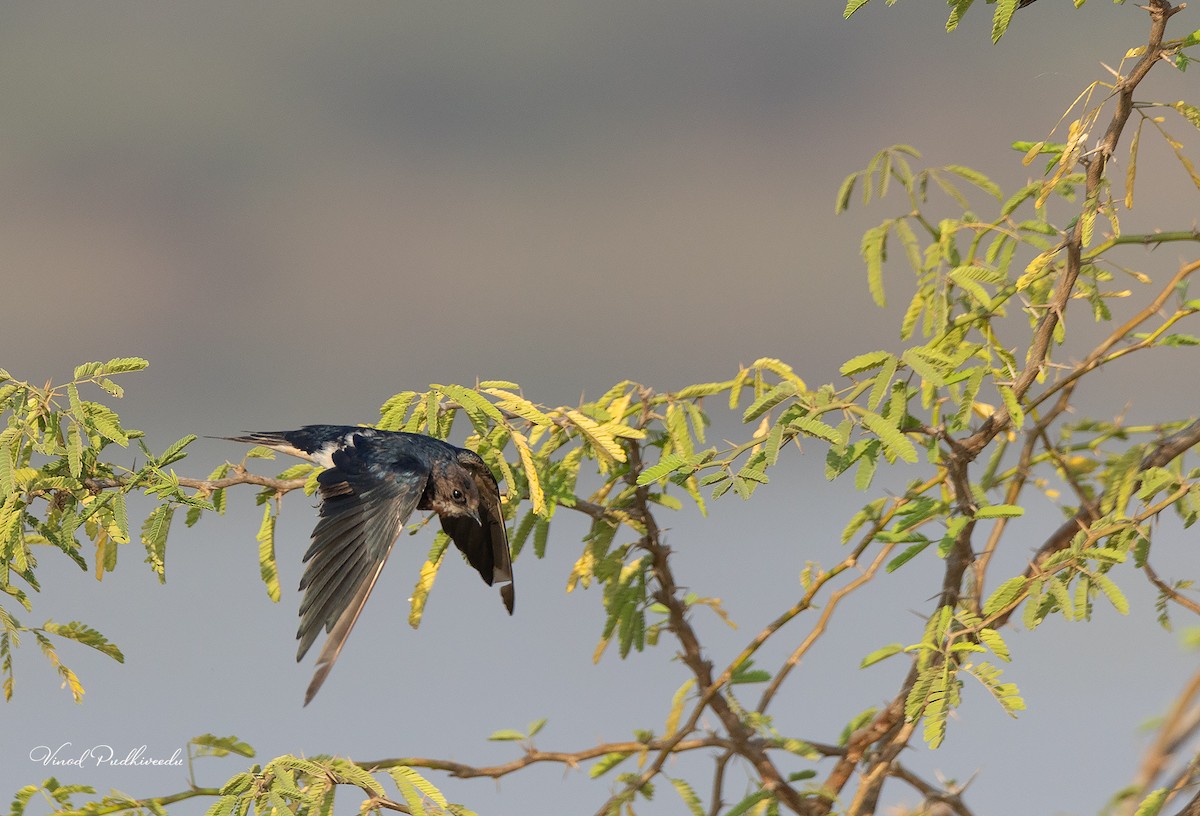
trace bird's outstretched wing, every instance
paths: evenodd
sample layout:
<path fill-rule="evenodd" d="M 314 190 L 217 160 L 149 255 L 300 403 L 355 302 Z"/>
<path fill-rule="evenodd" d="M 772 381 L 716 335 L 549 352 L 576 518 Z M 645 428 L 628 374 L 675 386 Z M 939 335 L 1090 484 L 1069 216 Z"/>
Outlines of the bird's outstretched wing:
<path fill-rule="evenodd" d="M 306 591 L 300 609 L 298 661 L 302 659 L 323 628 L 330 633 L 317 660 L 316 671 L 306 693 L 305 706 L 314 697 L 329 673 L 368 598 L 402 526 L 420 502 L 429 474 L 428 464 L 407 455 L 383 462 L 370 458 L 351 445 L 332 452 L 332 466 L 317 476 L 322 503 L 310 546 L 303 560 L 308 564 L 299 587 Z"/>
<path fill-rule="evenodd" d="M 468 517 L 441 516 L 441 525 L 470 563 L 480 574 L 489 586 L 496 582 L 509 582 L 499 590 L 507 611 L 512 615 L 515 598 L 511 557 L 498 486 L 495 477 L 484 461 L 471 450 L 458 449 L 457 460 L 473 477 L 478 491 L 480 523 Z"/>

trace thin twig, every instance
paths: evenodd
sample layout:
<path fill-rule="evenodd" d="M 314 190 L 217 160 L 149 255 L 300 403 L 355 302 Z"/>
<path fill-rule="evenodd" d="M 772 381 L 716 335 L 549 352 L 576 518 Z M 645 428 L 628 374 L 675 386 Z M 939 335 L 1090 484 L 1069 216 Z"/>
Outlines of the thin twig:
<path fill-rule="evenodd" d="M 483 777 L 497 779 L 534 764 L 545 763 L 563 764 L 573 769 L 578 768 L 582 763 L 611 754 L 622 753 L 632 755 L 645 751 L 656 751 L 665 746 L 667 741 L 663 739 L 645 741 L 629 741 L 604 743 L 575 752 L 543 751 L 529 747 L 522 756 L 510 762 L 491 766 L 475 766 L 447 759 L 412 757 L 389 758 L 356 763 L 370 772 L 400 766 L 442 771 L 454 777 L 463 779 Z M 730 743 L 727 739 L 713 736 L 674 742 L 673 751 L 682 752 L 715 747 L 729 749 Z"/>
<path fill-rule="evenodd" d="M 1067 375 L 1045 391 L 1028 402 L 1028 408 L 1035 408 L 1057 392 L 1072 387 L 1079 378 L 1115 358 L 1106 357 L 1107 352 L 1115 345 L 1130 335 L 1138 326 L 1158 313 L 1166 302 L 1177 290 L 1177 286 L 1188 277 L 1200 269 L 1200 260 L 1183 266 L 1160 291 L 1153 301 L 1116 329 Z M 1152 344 L 1144 341 L 1133 346 L 1134 349 L 1148 347 Z"/>
<path fill-rule="evenodd" d="M 924 780 L 898 762 L 893 762 L 889 770 L 889 775 L 901 780 L 912 787 L 924 796 L 927 804 L 931 802 L 938 802 L 945 803 L 952 811 L 960 816 L 974 816 L 970 810 L 961 799 L 962 787 L 956 787 L 952 790 L 938 788 Z"/>
<path fill-rule="evenodd" d="M 725 775 L 729 762 L 734 755 L 733 751 L 727 750 L 716 756 L 715 763 L 712 793 L 709 814 L 713 816 L 717 816 L 724 807 L 723 798 L 723 788 Z"/>
<path fill-rule="evenodd" d="M 129 810 L 141 809 L 158 810 L 163 806 L 198 797 L 216 797 L 221 795 L 221 788 L 192 787 L 185 791 L 169 795 L 131 800 L 122 800 L 106 806 L 102 806 L 95 809 L 88 808 L 88 813 L 97 816 L 107 816 Z"/>
<path fill-rule="evenodd" d="M 764 713 L 771 701 L 790 672 L 800 661 L 816 641 L 824 632 L 836 608 L 842 599 L 872 579 L 894 549 L 896 543 L 887 543 L 881 549 L 869 567 L 851 582 L 833 592 L 825 605 L 817 622 L 807 636 L 793 652 L 773 677 L 762 695 L 757 707 L 758 713 Z"/>
<path fill-rule="evenodd" d="M 1143 566 L 1143 570 L 1153 585 L 1158 588 L 1161 592 L 1172 600 L 1196 614 L 1200 615 L 1200 604 L 1184 595 L 1163 581 L 1147 561 Z"/>

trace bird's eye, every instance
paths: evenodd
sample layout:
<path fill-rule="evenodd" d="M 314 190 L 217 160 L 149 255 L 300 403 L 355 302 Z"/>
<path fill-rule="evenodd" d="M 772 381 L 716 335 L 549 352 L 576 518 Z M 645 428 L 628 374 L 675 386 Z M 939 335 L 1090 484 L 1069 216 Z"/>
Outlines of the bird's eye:
<path fill-rule="evenodd" d="M 465 497 L 462 491 L 456 488 L 452 493 L 452 498 L 456 503 L 463 504 L 465 503 Z"/>

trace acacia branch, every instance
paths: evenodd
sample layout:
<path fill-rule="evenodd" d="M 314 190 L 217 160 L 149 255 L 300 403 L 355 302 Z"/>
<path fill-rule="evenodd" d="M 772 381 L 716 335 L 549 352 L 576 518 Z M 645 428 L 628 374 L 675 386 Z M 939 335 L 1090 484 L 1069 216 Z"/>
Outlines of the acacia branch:
<path fill-rule="evenodd" d="M 419 757 L 392 758 L 356 763 L 370 772 L 400 766 L 442 771 L 453 777 L 465 779 L 483 777 L 497 779 L 534 764 L 543 763 L 557 763 L 576 769 L 581 763 L 615 753 L 635 754 L 645 751 L 661 750 L 667 743 L 666 738 L 646 741 L 632 741 L 605 743 L 575 752 L 542 751 L 529 746 L 522 756 L 510 762 L 491 766 L 476 766 L 451 760 Z M 675 742 L 670 749 L 675 753 L 715 747 L 730 749 L 730 742 L 722 737 L 709 736 Z"/>
<path fill-rule="evenodd" d="M 163 796 L 129 800 L 121 800 L 106 804 L 102 803 L 93 809 L 89 804 L 87 811 L 90 816 L 107 816 L 129 810 L 148 810 L 152 812 L 159 812 L 163 806 L 199 797 L 216 797 L 221 795 L 221 788 L 191 787 L 189 789 L 178 793 Z"/>
<path fill-rule="evenodd" d="M 1200 816 L 1200 791 L 1189 802 L 1176 816 Z"/>
<path fill-rule="evenodd" d="M 1133 109 L 1133 94 L 1140 83 L 1168 50 L 1163 44 L 1167 21 L 1183 7 L 1174 7 L 1166 0 L 1149 0 L 1145 7 L 1150 17 L 1150 31 L 1145 51 L 1128 75 L 1118 81 L 1115 87 L 1116 107 L 1096 150 L 1092 152 L 1086 162 L 1085 209 L 1094 206 L 1099 195 L 1108 161 L 1113 155 Z M 1082 268 L 1083 216 L 1076 220 L 1066 240 L 1066 261 L 1056 281 L 1053 294 L 1037 323 L 1024 368 L 1011 387 L 1018 402 L 1023 398 L 1046 363 L 1053 334 L 1064 313 Z M 995 436 L 1007 428 L 1012 420 L 1007 408 L 1001 405 L 963 445 L 974 456 L 984 449 Z"/>
<path fill-rule="evenodd" d="M 1075 388 L 1082 376 L 1127 353 L 1152 346 L 1155 338 L 1147 338 L 1112 355 L 1106 354 L 1110 349 L 1133 332 L 1138 326 L 1158 313 L 1180 283 L 1200 268 L 1200 260 L 1184 266 L 1173 276 L 1148 305 L 1115 330 L 1064 378 L 1027 404 L 1031 411 L 1055 394 L 1059 395 L 1053 405 L 1040 416 L 1036 425 L 1027 431 L 1023 447 L 1005 498 L 1006 504 L 1017 504 L 1027 481 L 1035 447 L 1041 439 L 1053 456 L 1045 431 L 1070 407 Z M 1001 518 L 993 525 L 986 545 L 974 564 L 974 597 L 977 607 L 983 595 L 984 581 L 988 565 L 1008 524 L 1008 518 Z M 1089 503 L 1085 495 L 1076 487 L 1082 505 Z M 1192 237 L 1193 233 L 1180 233 L 1178 240 Z M 1136 236 L 1142 242 L 1150 236 Z M 1095 517 L 1094 507 L 1089 516 Z M 1064 475 L 1070 472 L 1064 468 Z"/>
<path fill-rule="evenodd" d="M 714 686 L 719 688 L 729 681 L 733 676 L 757 651 L 761 646 L 785 625 L 803 612 L 811 608 L 819 591 L 835 577 L 857 565 L 858 560 L 870 545 L 875 542 L 877 534 L 886 528 L 907 503 L 944 482 L 944 477 L 939 475 L 932 478 L 912 489 L 906 496 L 893 499 L 891 507 L 876 520 L 860 538 L 854 549 L 843 561 L 818 575 L 800 600 L 762 629 L 716 679 Z M 698 711 L 694 716 L 698 720 Z"/>
<path fill-rule="evenodd" d="M 879 797 L 885 780 L 890 776 L 893 762 L 916 730 L 917 720 L 905 722 L 893 731 L 887 742 L 881 749 L 857 788 L 853 799 L 847 812 L 850 816 L 866 816 L 876 811 Z"/>
<path fill-rule="evenodd" d="M 730 760 L 736 755 L 731 750 L 727 750 L 716 757 L 715 762 L 712 793 L 709 814 L 711 816 L 718 816 L 724 805 L 723 800 L 723 790 L 725 774 Z"/>
<path fill-rule="evenodd" d="M 895 543 L 886 543 L 866 570 L 849 583 L 830 594 L 829 600 L 825 605 L 817 622 L 804 640 L 796 648 L 773 677 L 760 698 L 757 711 L 763 713 L 792 669 L 796 666 L 816 641 L 825 631 L 829 621 L 841 600 L 873 578 L 895 547 Z"/>
<path fill-rule="evenodd" d="M 872 813 L 875 801 L 886 777 L 886 769 L 904 747 L 914 731 L 914 724 L 903 722 L 904 704 L 917 676 L 915 666 L 905 680 L 897 697 L 865 727 L 852 735 L 846 753 L 827 778 L 824 788 L 838 793 L 849 781 L 853 771 L 870 746 L 886 738 L 888 742 L 879 752 L 858 788 L 850 813 Z M 956 541 L 955 548 L 947 562 L 939 605 L 956 605 L 961 591 L 961 581 L 973 557 L 970 546 L 970 536 L 973 524 L 968 523 Z M 1200 441 L 1200 419 L 1163 441 L 1142 463 L 1142 469 L 1164 465 Z M 1033 574 L 1036 564 L 1046 555 L 1068 545 L 1084 519 L 1089 523 L 1098 517 L 1098 509 L 1085 502 L 1077 517 L 1055 531 L 1040 551 L 1027 572 L 1027 577 Z M 947 468 L 961 506 L 963 491 L 969 488 L 966 471 L 974 455 L 969 447 L 949 440 L 951 448 Z M 1023 459 L 1027 462 L 1032 456 L 1032 449 L 1047 426 L 1066 406 L 1056 406 L 1053 416 L 1045 418 L 1027 436 Z M 1012 613 L 1008 609 L 992 625 L 998 628 Z M 1019 485 L 1010 486 L 1010 492 L 1018 493 L 1024 485 L 1023 477 Z M 1146 318 L 1161 306 L 1161 302 L 1146 313 Z M 1176 281 L 1163 290 L 1168 294 Z M 994 550 L 998 539 L 988 545 Z M 1181 271 L 1179 278 L 1193 270 Z M 1108 347 L 1097 350 L 1100 356 Z M 965 501 L 971 501 L 968 491 Z"/>
<path fill-rule="evenodd" d="M 969 520 L 957 534 L 952 548 L 947 558 L 939 602 L 939 607 L 956 607 L 961 597 L 963 578 L 974 559 L 972 545 L 973 535 L 976 524 L 974 517 L 977 509 L 969 478 L 969 467 L 976 455 L 948 434 L 944 434 L 944 438 L 950 448 L 950 452 L 946 459 L 945 467 L 953 490 L 955 502 L 959 515 Z"/>
<path fill-rule="evenodd" d="M 1093 247 L 1083 256 L 1083 260 L 1088 261 L 1093 260 L 1114 246 L 1119 245 L 1141 245 L 1145 247 L 1157 247 L 1164 243 L 1183 241 L 1200 242 L 1200 230 L 1194 229 L 1181 231 L 1159 232 L 1143 234 L 1124 233 L 1113 236 Z"/>
<path fill-rule="evenodd" d="M 1200 698 L 1200 672 L 1195 672 L 1173 702 L 1153 742 L 1147 750 L 1133 784 L 1138 791 L 1129 795 L 1121 812 L 1132 815 L 1137 805 L 1150 791 L 1156 780 L 1173 757 L 1200 728 L 1200 707 L 1195 706 L 1195 701 Z"/>
<path fill-rule="evenodd" d="M 1085 504 L 1078 509 L 1075 515 L 1059 526 L 1039 547 L 1023 574 L 1027 578 L 1033 577 L 1046 557 L 1069 546 L 1075 535 L 1081 531 L 1087 531 L 1099 517 L 1099 509 L 1093 504 Z M 1200 419 L 1196 419 L 1184 428 L 1160 441 L 1153 451 L 1144 458 L 1139 467 L 1142 472 L 1154 467 L 1163 467 L 1189 449 L 1200 443 Z M 990 628 L 998 629 L 1005 624 L 1019 604 L 1013 604 L 989 622 Z M 1146 518 L 1160 511 L 1166 507 L 1154 507 L 1147 510 Z M 1132 493 L 1136 493 L 1141 483 L 1140 476 L 1134 483 Z M 1168 505 L 1178 499 L 1172 496 Z"/>
<path fill-rule="evenodd" d="M 903 724 L 905 701 L 918 676 L 917 666 L 915 662 L 900 687 L 900 691 L 884 709 L 878 712 L 872 720 L 852 733 L 847 743 L 845 752 L 822 784 L 822 789 L 836 795 L 840 794 L 851 778 L 856 767 L 871 746 L 883 739 Z M 825 814 L 831 812 L 833 801 L 822 802 L 823 807 L 818 813 Z"/>
<path fill-rule="evenodd" d="M 1075 384 L 1084 375 L 1115 359 L 1117 355 L 1106 355 L 1110 349 L 1133 332 L 1138 326 L 1158 313 L 1169 298 L 1186 278 L 1200 269 L 1200 260 L 1182 266 L 1149 304 L 1115 330 L 1066 376 L 1027 404 L 1030 409 L 1034 409 L 1056 393 L 1063 392 L 1056 404 L 1053 416 L 1057 416 L 1065 408 Z M 1121 356 L 1134 350 L 1149 347 L 1155 338 L 1147 338 L 1117 353 Z"/>
<path fill-rule="evenodd" d="M 1143 570 L 1150 582 L 1165 595 L 1175 602 L 1196 614 L 1200 615 L 1200 604 L 1185 596 L 1163 581 L 1147 561 L 1143 566 Z"/>
<path fill-rule="evenodd" d="M 269 488 L 281 495 L 304 487 L 307 479 L 293 479 L 285 480 L 264 476 L 250 472 L 240 465 L 235 465 L 234 475 L 216 479 L 199 479 L 180 477 L 175 479 L 181 487 L 198 490 L 203 494 L 208 495 L 217 490 L 245 484 Z M 134 477 L 107 477 L 105 478 L 85 478 L 82 482 L 87 489 L 97 492 L 101 490 L 129 487 Z"/>
<path fill-rule="evenodd" d="M 747 760 L 755 769 L 764 787 L 794 813 L 808 813 L 812 803 L 789 784 L 768 756 L 754 730 L 747 725 L 714 683 L 711 662 L 705 657 L 699 638 L 687 618 L 687 606 L 682 600 L 669 563 L 670 549 L 662 543 L 659 529 L 649 505 L 649 487 L 637 485 L 637 477 L 642 469 L 640 444 L 631 440 L 626 446 L 629 466 L 626 478 L 634 489 L 633 512 L 644 525 L 647 532 L 637 545 L 651 555 L 651 568 L 658 586 L 654 598 L 668 609 L 669 628 L 683 648 L 680 657 L 694 675 L 704 700 L 725 728 L 732 750 Z M 658 774 L 673 751 L 672 742 L 678 743 L 689 731 L 702 708 L 699 704 L 689 725 L 680 728 L 643 772 L 620 792 L 613 795 L 598 811 L 598 816 L 609 813 L 617 801 L 642 787 Z M 643 394 L 642 426 L 648 421 L 650 409 L 647 395 Z"/>
<path fill-rule="evenodd" d="M 407 814 L 412 814 L 412 810 L 405 804 L 399 803 L 387 798 L 372 794 L 364 789 L 364 792 L 368 793 L 368 797 L 364 804 L 362 811 L 365 812 L 381 808 Z"/>
<path fill-rule="evenodd" d="M 941 789 L 927 782 L 897 762 L 893 762 L 889 770 L 889 775 L 901 780 L 922 794 L 925 798 L 926 805 L 933 802 L 945 803 L 957 816 L 974 816 L 968 807 L 962 802 L 961 794 L 966 785 L 960 787 L 956 786 L 952 789 Z"/>
<path fill-rule="evenodd" d="M 1200 269 L 1200 260 L 1181 267 L 1149 304 L 1115 330 L 1063 379 L 1029 402 L 1028 406 L 1031 411 L 1054 395 L 1059 395 L 1054 403 L 1027 432 L 1013 479 L 1009 483 L 1004 503 L 1016 505 L 1028 479 L 1034 449 L 1040 439 L 1048 451 L 1055 456 L 1045 431 L 1070 407 L 1075 388 L 1083 376 L 1121 355 L 1153 345 L 1154 338 L 1147 338 L 1113 355 L 1106 355 L 1109 350 L 1143 323 L 1159 312 L 1181 282 Z M 1001 518 L 993 525 L 985 548 L 974 564 L 975 596 L 977 601 L 982 598 L 987 566 L 1007 526 L 1008 518 Z M 1069 529 L 1072 537 L 1080 528 L 1080 522 L 1089 523 L 1097 517 L 1097 511 L 1078 486 L 1071 483 L 1082 503 L 1080 512 L 1075 519 L 1063 524 L 1056 533 L 1062 537 Z M 1162 449 L 1165 464 L 1191 446 L 1180 439 L 1172 450 Z M 1060 462 L 1064 474 L 1069 478 L 1069 470 Z"/>
<path fill-rule="evenodd" d="M 759 632 L 742 651 L 711 684 L 704 688 L 688 719 L 676 732 L 675 739 L 680 740 L 694 730 L 712 699 L 763 644 L 800 613 L 811 608 L 818 593 L 833 578 L 856 565 L 860 556 L 875 540 L 875 536 L 889 524 L 903 507 L 914 498 L 943 483 L 945 475 L 938 475 L 912 489 L 907 496 L 894 499 L 890 508 L 880 516 L 861 537 L 854 550 L 841 563 L 821 573 L 811 584 L 803 597 Z M 847 749 L 806 741 L 807 745 L 828 756 L 846 756 Z M 659 757 L 663 762 L 669 756 L 672 744 L 669 740 Z M 765 694 L 757 709 L 761 712 L 771 697 Z M 872 574 L 876 571 L 881 560 L 877 558 L 871 569 Z M 820 814 L 822 803 L 813 811 Z"/>
<path fill-rule="evenodd" d="M 994 523 L 982 552 L 975 560 L 972 567 L 974 575 L 974 593 L 972 597 L 973 612 L 979 613 L 983 603 L 985 579 L 990 562 L 1008 525 L 1009 518 L 1001 517 Z M 1017 504 L 1030 476 L 1030 467 L 1039 438 L 1039 432 L 1045 428 L 1040 421 L 1037 426 L 1027 432 L 1013 477 L 1009 483 L 1004 502 L 1011 505 Z"/>

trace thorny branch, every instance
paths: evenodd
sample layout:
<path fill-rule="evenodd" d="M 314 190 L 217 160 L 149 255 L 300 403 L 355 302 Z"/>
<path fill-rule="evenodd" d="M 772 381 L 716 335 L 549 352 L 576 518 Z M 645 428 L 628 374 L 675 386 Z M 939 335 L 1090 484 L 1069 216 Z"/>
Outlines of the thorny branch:
<path fill-rule="evenodd" d="M 1200 260 L 1183 266 L 1162 288 L 1157 296 L 1145 307 L 1115 330 L 1066 376 L 1029 403 L 1031 411 L 1056 393 L 1058 397 L 1050 408 L 1043 412 L 1036 423 L 1026 432 L 1025 439 L 1012 481 L 1009 483 L 1004 502 L 1008 504 L 1017 504 L 1027 481 L 1034 449 L 1041 440 L 1045 444 L 1047 430 L 1070 406 L 1075 387 L 1083 375 L 1099 367 L 1115 357 L 1107 353 L 1118 343 L 1129 336 L 1141 325 L 1159 312 L 1180 284 L 1200 268 Z M 1008 519 L 1000 518 L 994 524 L 983 552 L 978 556 L 973 567 L 974 583 L 973 601 L 977 611 L 983 595 L 987 566 L 1008 524 Z M 1089 522 L 1097 517 L 1097 510 L 1080 494 L 1081 508 L 1076 520 L 1067 523 L 1059 530 L 1072 529 L 1072 536 L 1078 528 L 1078 522 L 1085 519 Z M 1169 462 L 1189 447 L 1184 438 L 1172 443 L 1172 449 L 1164 452 L 1163 462 Z M 1127 347 L 1117 354 L 1148 347 L 1149 339 Z"/>
<path fill-rule="evenodd" d="M 182 487 L 199 490 L 202 495 L 207 495 L 216 490 L 244 484 L 274 489 L 279 495 L 305 487 L 306 479 L 282 480 L 249 472 L 242 466 L 235 466 L 234 475 L 211 480 L 178 477 L 177 481 Z M 96 491 L 115 488 L 128 487 L 130 482 L 129 478 L 92 478 L 84 479 L 83 484 L 90 490 Z"/>
<path fill-rule="evenodd" d="M 757 709 L 760 713 L 764 712 L 792 669 L 796 667 L 819 637 L 824 633 L 833 614 L 841 600 L 872 579 L 886 562 L 894 547 L 895 543 L 888 543 L 883 546 L 867 569 L 850 582 L 831 593 L 829 600 L 825 605 L 817 622 L 807 636 L 800 643 L 773 677 L 761 696 Z"/>
<path fill-rule="evenodd" d="M 1195 614 L 1200 615 L 1200 604 L 1182 594 L 1162 580 L 1147 560 L 1143 566 L 1143 570 L 1152 584 L 1157 588 L 1167 597 Z"/>
<path fill-rule="evenodd" d="M 1134 789 L 1126 799 L 1120 813 L 1124 816 L 1132 816 L 1137 806 L 1151 790 L 1168 765 L 1179 752 L 1200 730 L 1200 672 L 1195 672 L 1172 704 L 1162 723 L 1154 740 L 1147 750 L 1133 783 Z M 1178 781 L 1173 788 L 1178 789 Z M 1182 781 L 1186 781 L 1186 772 Z"/>
<path fill-rule="evenodd" d="M 483 777 L 497 779 L 534 764 L 543 763 L 558 763 L 576 769 L 584 762 L 615 753 L 634 755 L 642 752 L 660 750 L 667 744 L 665 738 L 645 741 L 631 741 L 604 743 L 575 752 L 563 752 L 543 751 L 529 746 L 521 757 L 507 763 L 491 766 L 475 766 L 450 760 L 416 757 L 391 758 L 357 763 L 363 768 L 372 771 L 401 766 L 442 771 L 456 778 L 478 778 Z M 671 749 L 677 753 L 707 748 L 718 748 L 731 749 L 729 740 L 715 735 L 676 742 Z M 765 744 L 764 748 L 778 747 Z"/>
<path fill-rule="evenodd" d="M 724 726 L 733 750 L 748 761 L 756 770 L 764 786 L 794 813 L 808 813 L 810 803 L 788 783 L 764 750 L 754 730 L 741 717 L 714 683 L 712 664 L 705 656 L 698 636 L 687 618 L 687 607 L 681 599 L 669 561 L 670 549 L 662 543 L 659 529 L 649 505 L 649 487 L 636 485 L 637 474 L 642 470 L 640 445 L 634 440 L 626 445 L 629 459 L 629 484 L 635 488 L 633 511 L 646 528 L 646 533 L 638 545 L 652 556 L 652 570 L 658 586 L 654 598 L 667 608 L 670 628 L 682 648 L 681 659 L 693 673 L 708 705 Z M 598 810 L 598 816 L 609 813 L 616 802 L 645 786 L 662 768 L 671 754 L 671 749 L 662 750 L 643 772 L 621 792 L 616 793 Z M 640 426 L 644 427 L 650 418 L 650 406 L 647 394 L 643 394 L 643 410 Z M 677 741 L 687 733 L 687 728 L 680 728 L 676 736 Z M 694 716 L 698 717 L 700 705 Z"/>
<path fill-rule="evenodd" d="M 1048 556 L 1069 546 L 1075 535 L 1081 531 L 1087 531 L 1092 523 L 1099 518 L 1099 512 L 1094 504 L 1086 503 L 1079 508 L 1074 516 L 1062 524 L 1041 544 L 1024 573 L 1025 578 L 1031 577 L 1038 572 L 1040 563 Z M 1139 470 L 1144 471 L 1153 467 L 1162 467 L 1189 449 L 1200 444 L 1200 418 L 1179 431 L 1162 440 L 1142 462 Z M 989 625 L 993 628 L 999 628 L 1007 622 L 1017 607 L 1013 607 L 993 619 Z M 1135 482 L 1133 492 L 1136 492 L 1141 483 L 1140 478 Z"/>
<path fill-rule="evenodd" d="M 943 803 L 948 807 L 949 811 L 960 816 L 974 816 L 970 810 L 961 799 L 961 794 L 966 786 L 953 786 L 945 788 L 939 788 L 922 779 L 908 769 L 894 761 L 891 767 L 891 774 L 919 792 L 925 797 L 925 803 L 927 807 L 934 803 Z M 930 816 L 937 811 L 929 810 Z"/>
<path fill-rule="evenodd" d="M 895 699 L 849 739 L 848 750 L 825 781 L 824 788 L 832 794 L 840 794 L 871 745 L 880 744 L 866 769 L 848 813 L 871 814 L 888 768 L 914 732 L 915 723 L 904 723 L 904 704 L 919 674 L 914 664 Z M 1096 205 L 1108 161 L 1116 148 L 1132 110 L 1133 91 L 1164 55 L 1163 40 L 1168 19 L 1181 9 L 1164 0 L 1149 0 L 1150 32 L 1146 51 L 1127 76 L 1119 81 L 1116 90 L 1116 108 L 1098 148 L 1086 162 L 1085 207 Z M 1066 261 L 1058 277 L 1051 300 L 1036 323 L 1026 362 L 1011 388 L 1018 401 L 1023 399 L 1045 365 L 1055 329 L 1062 318 L 1083 265 L 1083 219 L 1079 218 L 1066 239 Z M 1008 409 L 1002 405 L 972 435 L 960 441 L 944 436 L 949 448 L 945 464 L 961 515 L 969 518 L 974 515 L 967 473 L 972 461 L 1012 422 Z M 973 520 L 965 526 L 948 555 L 939 606 L 956 606 L 962 594 L 962 583 L 973 560 Z M 1085 503 L 1076 518 L 1059 528 L 1043 546 L 1027 574 L 1042 557 L 1069 544 L 1076 531 L 1094 519 L 1095 510 Z M 1200 440 L 1200 420 L 1193 424 L 1194 433 L 1178 433 L 1169 444 L 1166 440 L 1142 467 L 1169 460 Z M 1065 397 L 1074 381 L 1100 362 L 1112 344 L 1124 338 L 1130 329 L 1123 327 L 1121 333 L 1094 351 L 1073 380 L 1063 386 Z M 1028 461 L 1038 437 L 1031 431 L 1021 457 Z M 1135 318 L 1134 326 L 1162 307 L 1160 301 Z M 1026 483 L 1023 476 L 1010 485 L 1009 492 L 1015 498 Z M 984 576 L 983 571 L 975 571 L 976 598 Z M 986 554 L 989 558 L 998 541 L 998 532 L 988 545 Z M 1061 400 L 1059 408 L 1065 410 L 1067 401 Z"/>
<path fill-rule="evenodd" d="M 120 799 L 94 808 L 89 806 L 88 810 L 89 816 L 109 816 L 127 811 L 145 809 L 151 812 L 161 812 L 165 806 L 197 797 L 215 797 L 221 795 L 221 790 L 217 788 L 193 786 L 184 791 L 159 797 L 151 797 L 133 800 L 127 799 Z"/>
<path fill-rule="evenodd" d="M 1148 0 L 1146 8 L 1150 17 L 1150 33 L 1145 51 L 1128 75 L 1120 80 L 1115 88 L 1116 108 L 1096 151 L 1091 154 L 1086 166 L 1085 206 L 1093 206 L 1099 195 L 1107 164 L 1113 155 L 1133 109 L 1133 94 L 1137 87 L 1166 52 L 1163 43 L 1167 22 L 1183 6 L 1173 6 L 1166 0 Z M 1013 384 L 1014 395 L 1020 401 L 1032 385 L 1045 364 L 1056 326 L 1061 321 L 1082 267 L 1083 218 L 1079 218 L 1066 239 L 1066 262 L 1059 274 L 1051 300 L 1038 320 L 1025 367 Z M 961 443 L 972 459 L 1011 423 L 1011 418 L 1006 407 L 1001 406 L 972 436 Z"/>

